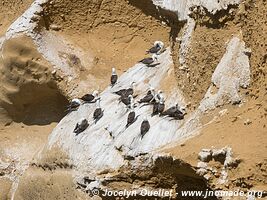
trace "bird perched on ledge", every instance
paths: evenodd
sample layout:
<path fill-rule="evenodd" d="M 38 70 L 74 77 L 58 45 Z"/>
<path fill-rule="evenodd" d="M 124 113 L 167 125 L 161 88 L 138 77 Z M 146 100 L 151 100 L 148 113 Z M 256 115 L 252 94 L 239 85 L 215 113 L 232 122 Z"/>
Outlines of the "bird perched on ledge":
<path fill-rule="evenodd" d="M 155 95 L 155 89 L 151 87 L 150 88 L 148 92 L 147 92 L 146 96 L 145 96 L 137 102 L 141 103 L 148 103 L 152 101 Z"/>
<path fill-rule="evenodd" d="M 125 89 L 122 89 L 113 93 L 116 94 L 120 96 L 128 97 L 129 95 L 133 95 L 134 91 L 133 89 L 135 82 L 132 82 L 129 88 Z"/>
<path fill-rule="evenodd" d="M 146 117 L 144 117 L 144 119 L 142 123 L 140 128 L 141 134 L 141 140 L 143 138 L 145 134 L 149 131 L 150 127 L 149 121 L 148 121 Z"/>
<path fill-rule="evenodd" d="M 166 116 L 166 115 L 170 117 L 171 117 L 176 120 L 180 120 L 184 119 L 184 115 L 186 114 L 185 108 L 180 108 L 178 104 L 178 103 L 174 106 L 173 106 L 165 111 L 163 112 L 162 112 L 161 116 Z"/>
<path fill-rule="evenodd" d="M 111 87 L 112 87 L 116 84 L 118 77 L 117 72 L 116 74 L 116 69 L 114 68 L 112 68 L 111 82 Z"/>
<path fill-rule="evenodd" d="M 67 112 L 69 113 L 73 111 L 76 111 L 79 107 L 81 105 L 81 101 L 79 99 L 75 98 L 74 100 L 73 98 L 67 108 Z"/>
<path fill-rule="evenodd" d="M 155 61 L 158 61 L 158 56 L 155 54 L 153 54 L 152 57 L 145 58 L 139 61 L 140 63 L 144 64 L 148 67 L 152 67 L 158 64 L 154 64 Z"/>
<path fill-rule="evenodd" d="M 100 119 L 103 115 L 103 111 L 104 112 L 100 106 L 100 99 L 98 99 L 96 103 L 97 103 L 97 107 L 94 112 L 93 115 L 94 121 L 95 119 L 95 125 L 99 119 L 100 121 Z"/>
<path fill-rule="evenodd" d="M 99 94 L 97 90 L 96 90 L 91 94 L 85 94 L 85 95 L 81 97 L 81 100 L 85 101 L 83 102 L 86 103 L 93 103 L 97 100 L 98 96 L 98 94 Z"/>
<path fill-rule="evenodd" d="M 76 125 L 74 130 L 74 134 L 75 132 L 77 136 L 79 134 L 82 132 L 87 129 L 88 125 L 89 127 L 88 121 L 84 118 L 82 118 Z"/>
<path fill-rule="evenodd" d="M 151 47 L 148 51 L 147 49 L 147 53 L 155 54 L 159 54 L 163 51 L 164 45 L 165 44 L 161 41 L 155 41 L 153 47 Z"/>

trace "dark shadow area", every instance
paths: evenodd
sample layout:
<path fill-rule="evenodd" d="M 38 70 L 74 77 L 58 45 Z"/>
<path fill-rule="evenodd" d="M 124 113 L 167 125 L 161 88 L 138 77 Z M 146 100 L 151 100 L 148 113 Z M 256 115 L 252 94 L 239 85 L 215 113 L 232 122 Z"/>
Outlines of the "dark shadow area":
<path fill-rule="evenodd" d="M 176 13 L 168 10 L 163 9 L 154 5 L 152 1 L 152 0 L 143 1 L 137 0 L 129 0 L 130 4 L 131 4 L 141 10 L 142 10 L 143 13 L 149 16 L 151 16 L 158 20 L 165 22 L 167 26 L 168 26 L 171 28 L 170 35 L 170 41 L 173 42 L 174 42 L 179 32 L 183 26 L 185 22 L 180 22 L 178 21 L 178 17 Z"/>
<path fill-rule="evenodd" d="M 19 123 L 21 122 L 27 125 L 47 125 L 53 122 L 58 122 L 64 117 L 66 108 L 68 101 L 59 91 L 55 85 L 51 83 L 40 84 L 34 83 L 27 83 L 19 88 L 18 92 L 13 93 L 7 95 L 12 104 L 4 103 L 1 105 L 8 113 L 12 120 Z"/>

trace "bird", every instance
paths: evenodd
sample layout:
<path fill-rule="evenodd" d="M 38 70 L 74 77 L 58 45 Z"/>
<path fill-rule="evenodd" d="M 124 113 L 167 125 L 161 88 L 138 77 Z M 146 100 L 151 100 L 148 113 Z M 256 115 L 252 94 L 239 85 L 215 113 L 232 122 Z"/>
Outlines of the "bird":
<path fill-rule="evenodd" d="M 137 120 L 138 116 L 136 118 L 136 115 L 134 109 L 134 102 L 132 101 L 130 105 L 130 109 L 131 109 L 128 115 L 126 127 L 126 129 L 131 125 Z"/>
<path fill-rule="evenodd" d="M 162 100 L 163 96 L 163 91 L 161 90 L 159 90 L 157 94 L 156 96 L 155 94 L 155 100 L 159 102 L 161 98 Z"/>
<path fill-rule="evenodd" d="M 127 96 L 129 97 L 123 96 L 121 97 L 120 101 L 126 105 L 127 106 L 131 105 L 133 102 L 133 96 L 131 95 Z"/>
<path fill-rule="evenodd" d="M 88 121 L 86 120 L 88 119 L 82 118 L 76 125 L 74 131 L 75 134 L 76 132 L 76 136 L 85 130 L 86 130 L 89 125 Z"/>
<path fill-rule="evenodd" d="M 164 98 L 163 98 L 159 101 L 158 110 L 159 115 L 160 114 L 164 111 L 165 107 Z"/>
<path fill-rule="evenodd" d="M 156 91 L 155 90 L 152 86 L 150 86 L 148 91 L 147 94 L 148 95 L 152 93 L 152 91 Z"/>
<path fill-rule="evenodd" d="M 91 94 L 85 94 L 85 95 L 81 97 L 81 100 L 85 101 L 83 102 L 86 103 L 91 103 L 96 101 L 98 97 L 98 91 L 96 90 Z"/>
<path fill-rule="evenodd" d="M 155 92 L 154 88 L 150 87 L 150 88 L 147 93 L 146 96 L 145 96 L 137 102 L 141 103 L 147 103 L 151 102 L 154 98 Z"/>
<path fill-rule="evenodd" d="M 128 115 L 126 127 L 127 128 L 134 123 L 136 119 L 136 115 L 134 110 L 131 110 Z"/>
<path fill-rule="evenodd" d="M 73 111 L 76 111 L 79 107 L 81 105 L 81 101 L 79 99 L 75 98 L 74 100 L 73 98 L 67 108 L 67 112 L 69 113 Z"/>
<path fill-rule="evenodd" d="M 98 99 L 96 103 L 97 103 L 97 107 L 94 112 L 93 115 L 94 121 L 95 119 L 95 125 L 99 119 L 103 116 L 103 112 L 104 112 L 100 106 L 100 99 Z"/>
<path fill-rule="evenodd" d="M 142 121 L 140 129 L 141 133 L 141 140 L 143 138 L 145 134 L 149 131 L 150 127 L 149 121 L 148 121 L 146 117 L 144 117 L 143 121 Z"/>
<path fill-rule="evenodd" d="M 118 77 L 118 75 L 116 73 L 116 69 L 114 68 L 112 68 L 111 82 L 111 87 L 112 87 L 116 84 Z"/>
<path fill-rule="evenodd" d="M 120 90 L 113 93 L 120 96 L 128 97 L 129 95 L 133 95 L 134 91 L 133 89 L 135 82 L 132 82 L 129 88 L 125 89 L 122 89 Z"/>
<path fill-rule="evenodd" d="M 155 103 L 154 102 L 152 116 L 159 114 L 161 114 L 164 110 L 165 106 L 164 102 L 164 98 L 162 97 L 161 96 L 160 100 Z"/>
<path fill-rule="evenodd" d="M 165 115 L 171 116 L 174 116 L 175 112 L 177 112 L 179 105 L 178 107 L 178 102 L 176 105 L 169 108 L 165 111 L 161 113 L 163 114 L 160 114 L 164 116 Z"/>
<path fill-rule="evenodd" d="M 164 47 L 164 43 L 161 41 L 155 41 L 153 47 L 151 47 L 148 51 L 147 49 L 147 53 L 148 53 L 155 54 L 153 53 L 160 54 L 161 53 Z"/>
<path fill-rule="evenodd" d="M 156 54 L 153 54 L 152 57 L 145 58 L 139 61 L 139 62 L 144 64 L 148 67 L 152 67 L 152 65 L 156 60 L 157 62 L 158 58 Z"/>
<path fill-rule="evenodd" d="M 184 119 L 184 115 L 186 114 L 185 108 L 179 108 L 178 102 L 175 106 L 173 106 L 165 111 L 163 112 L 162 112 L 161 116 L 167 115 L 167 116 L 171 117 L 176 120 L 180 120 Z"/>

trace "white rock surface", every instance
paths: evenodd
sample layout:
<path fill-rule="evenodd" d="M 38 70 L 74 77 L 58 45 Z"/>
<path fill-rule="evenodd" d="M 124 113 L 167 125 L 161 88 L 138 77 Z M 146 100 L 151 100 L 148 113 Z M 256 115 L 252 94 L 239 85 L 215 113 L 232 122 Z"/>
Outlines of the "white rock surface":
<path fill-rule="evenodd" d="M 203 149 L 199 152 L 198 156 L 199 160 L 201 160 L 203 162 L 207 162 L 211 160 L 211 156 L 212 154 L 211 149 Z"/>
<path fill-rule="evenodd" d="M 150 85 L 157 89 L 159 88 L 162 79 L 172 73 L 172 61 L 169 48 L 159 58 L 160 65 L 154 68 L 149 68 L 141 64 L 137 64 L 126 72 L 119 78 L 118 83 L 112 88 L 108 87 L 101 95 L 101 105 L 104 110 L 104 116 L 95 124 L 93 123 L 92 114 L 95 108 L 95 104 L 85 104 L 81 106 L 77 112 L 72 112 L 63 119 L 54 130 L 49 139 L 49 148 L 55 145 L 61 146 L 69 155 L 74 164 L 83 169 L 103 170 L 104 168 L 115 169 L 121 166 L 124 162 L 123 155 L 130 155 L 134 156 L 143 153 L 150 152 L 168 143 L 190 135 L 194 131 L 199 124 L 195 113 L 186 121 L 183 120 L 179 121 L 174 120 L 172 121 L 168 118 L 155 116 L 151 118 L 152 107 L 148 106 L 140 107 L 140 104 L 135 110 L 136 114 L 140 116 L 135 123 L 125 130 L 126 121 L 128 112 L 124 105 L 118 102 L 118 96 L 111 93 L 122 88 L 127 88 L 134 80 L 137 84 L 134 90 L 140 99 L 145 94 Z M 185 105 L 183 97 L 178 90 L 174 90 L 172 94 L 165 94 L 166 100 L 165 104 L 167 108 L 174 105 L 177 101 L 181 106 Z M 72 132 L 78 120 L 83 117 L 87 118 L 90 125 L 85 131 L 77 136 Z M 149 131 L 141 141 L 140 135 L 140 125 L 144 116 L 147 116 L 151 126 Z M 115 147 L 123 149 L 121 153 Z M 109 132 L 113 133 L 111 138 Z"/>
<path fill-rule="evenodd" d="M 200 104 L 200 109 L 203 111 L 214 108 L 219 105 L 222 105 L 226 103 L 236 103 L 240 102 L 242 98 L 239 94 L 240 87 L 246 88 L 250 82 L 250 69 L 249 58 L 247 54 L 250 50 L 245 48 L 245 43 L 239 37 L 235 36 L 230 40 L 227 46 L 226 52 L 225 53 L 212 76 L 212 81 L 216 88 L 217 88 L 217 92 L 213 93 L 212 90 L 212 85 L 208 90 L 204 98 Z"/>

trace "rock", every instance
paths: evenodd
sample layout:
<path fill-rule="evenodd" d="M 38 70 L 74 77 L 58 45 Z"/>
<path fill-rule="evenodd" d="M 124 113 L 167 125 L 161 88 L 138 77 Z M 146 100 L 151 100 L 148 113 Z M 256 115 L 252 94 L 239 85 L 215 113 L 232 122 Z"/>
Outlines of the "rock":
<path fill-rule="evenodd" d="M 222 165 L 225 161 L 226 157 L 226 149 L 222 148 L 224 149 L 214 150 L 212 152 L 212 158 L 216 161 L 218 161 L 222 163 Z"/>
<path fill-rule="evenodd" d="M 244 125 L 249 125 L 253 122 L 249 119 L 248 118 L 245 122 L 244 120 Z"/>
<path fill-rule="evenodd" d="M 62 28 L 61 27 L 55 24 L 51 24 L 50 27 L 51 30 L 58 31 Z"/>
<path fill-rule="evenodd" d="M 206 174 L 203 176 L 206 180 L 210 180 L 211 179 L 211 175 L 210 174 Z"/>
<path fill-rule="evenodd" d="M 210 149 L 203 149 L 199 152 L 198 156 L 199 160 L 203 161 L 204 162 L 209 162 L 212 158 L 212 153 Z"/>
<path fill-rule="evenodd" d="M 207 170 L 202 168 L 201 168 L 197 170 L 196 173 L 201 176 L 205 176 L 203 175 L 207 174 Z"/>
<path fill-rule="evenodd" d="M 201 162 L 203 161 L 199 162 L 198 161 L 197 168 L 200 168 L 207 169 L 208 166 L 206 162 Z"/>

